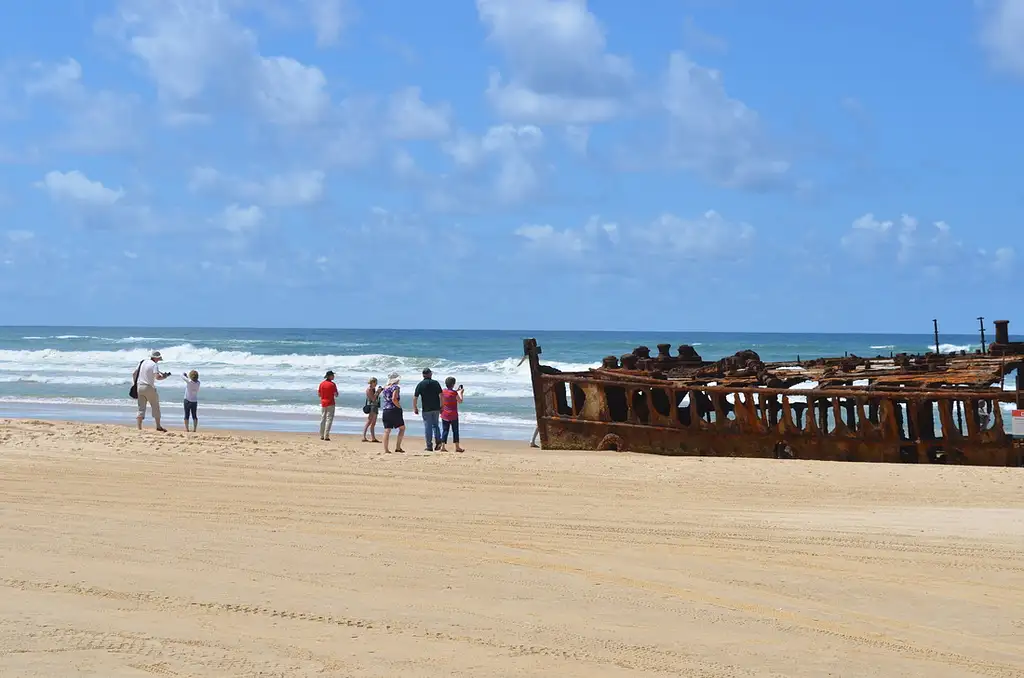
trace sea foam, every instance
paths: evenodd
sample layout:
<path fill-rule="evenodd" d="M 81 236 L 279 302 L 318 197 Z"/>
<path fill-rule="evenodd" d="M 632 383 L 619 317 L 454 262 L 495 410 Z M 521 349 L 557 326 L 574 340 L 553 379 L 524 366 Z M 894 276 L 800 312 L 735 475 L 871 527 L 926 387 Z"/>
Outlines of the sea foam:
<path fill-rule="evenodd" d="M 375 376 L 383 383 L 392 371 L 400 372 L 407 384 L 416 382 L 423 367 L 430 366 L 439 380 L 451 375 L 466 387 L 466 397 L 493 398 L 528 398 L 532 396 L 528 365 L 513 357 L 484 362 L 471 362 L 382 354 L 260 354 L 247 351 L 214 349 L 185 343 L 159 349 L 163 358 L 162 368 L 178 373 L 193 369 L 200 371 L 204 389 L 227 389 L 241 391 L 313 391 L 327 370 L 335 371 L 339 389 L 361 392 L 370 377 Z M 38 383 L 109 387 L 130 385 L 133 368 L 153 350 L 151 348 L 78 351 L 51 349 L 23 350 L 0 350 L 0 383 Z M 598 365 L 551 362 L 552 366 L 565 371 L 585 370 Z"/>

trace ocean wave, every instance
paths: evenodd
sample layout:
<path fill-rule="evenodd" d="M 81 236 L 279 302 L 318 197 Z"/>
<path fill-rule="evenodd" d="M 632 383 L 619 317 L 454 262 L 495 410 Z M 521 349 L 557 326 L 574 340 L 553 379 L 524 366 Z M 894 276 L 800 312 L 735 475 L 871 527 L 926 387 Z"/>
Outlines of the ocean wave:
<path fill-rule="evenodd" d="M 406 388 L 411 390 L 424 366 L 430 366 L 440 381 L 450 375 L 465 386 L 467 397 L 529 400 L 532 396 L 528 364 L 515 357 L 478 362 L 371 353 L 350 355 L 289 353 L 275 354 L 199 347 L 188 342 L 160 349 L 164 359 L 161 368 L 176 374 L 161 385 L 162 390 L 174 387 L 180 373 L 193 369 L 200 371 L 203 388 L 236 391 L 281 391 L 298 393 L 315 389 L 326 370 L 333 369 L 342 392 L 361 393 L 372 375 L 383 382 L 391 371 L 396 371 L 403 376 Z M 0 383 L 15 384 L 20 383 L 102 388 L 129 386 L 134 367 L 151 351 L 127 349 L 76 351 L 49 348 L 30 350 L 0 350 Z M 566 371 L 584 371 L 600 363 L 552 363 L 552 367 Z"/>
<path fill-rule="evenodd" d="M 102 339 L 102 337 L 89 336 L 85 335 L 77 335 L 66 334 L 62 335 L 38 336 L 25 336 L 20 338 L 24 340 L 47 340 L 51 339 L 62 340 L 91 340 Z"/>
<path fill-rule="evenodd" d="M 407 378 L 418 375 L 422 368 L 431 367 L 436 374 L 462 371 L 511 375 L 529 375 L 528 365 L 515 356 L 486 362 L 464 362 L 441 359 L 383 354 L 362 354 L 352 355 L 291 353 L 285 354 L 269 354 L 207 348 L 185 343 L 159 349 L 166 364 L 180 364 L 181 369 L 206 367 L 273 368 L 275 372 L 285 369 L 291 369 L 320 372 L 328 369 L 373 373 L 384 373 L 397 370 Z M 138 350 L 124 349 L 109 351 L 66 351 L 58 349 L 0 350 L 0 369 L 21 364 L 44 365 L 54 369 L 83 366 L 101 366 L 133 369 L 137 361 L 144 359 L 152 348 Z M 549 362 L 548 364 L 564 371 L 578 371 L 596 367 L 599 363 L 571 363 Z"/>
<path fill-rule="evenodd" d="M 131 386 L 131 375 L 113 376 L 102 374 L 91 376 L 72 374 L 5 373 L 0 375 L 0 384 L 34 384 L 102 387 Z M 217 379 L 204 372 L 201 381 L 203 390 L 251 392 L 258 391 L 308 392 L 314 393 L 319 382 L 319 378 L 302 381 L 284 381 L 272 378 L 257 381 L 234 378 Z M 521 386 L 468 382 L 464 385 L 466 398 L 484 398 L 527 399 L 532 398 L 532 389 L 528 383 Z M 366 386 L 366 381 L 361 378 L 335 377 L 340 392 L 361 395 Z M 173 376 L 159 383 L 158 388 L 163 393 L 175 390 L 181 386 L 180 379 Z M 412 389 L 412 385 L 405 388 Z"/>
<path fill-rule="evenodd" d="M 171 343 L 195 345 L 191 342 L 198 342 L 206 344 L 214 344 L 228 347 L 260 345 L 287 346 L 311 346 L 345 348 L 358 348 L 368 345 L 362 342 L 326 341 L 286 339 L 250 339 L 228 338 L 195 338 L 191 339 L 175 337 L 130 336 L 118 338 L 93 338 L 117 344 L 142 346 L 142 344 L 153 345 Z M 213 350 L 218 350 L 213 347 L 207 347 Z"/>
<path fill-rule="evenodd" d="M 945 343 L 941 343 L 939 346 L 939 353 L 958 353 L 962 351 L 972 352 L 978 348 L 973 345 L 960 345 Z M 928 348 L 933 350 L 934 346 L 933 345 Z"/>
<path fill-rule="evenodd" d="M 147 337 L 143 336 L 139 337 L 133 336 L 117 338 L 102 338 L 102 340 L 118 344 L 140 344 L 146 342 L 166 342 L 170 341 L 177 342 L 184 342 L 189 340 L 182 338 L 152 337 Z"/>
<path fill-rule="evenodd" d="M 873 345 L 869 348 L 877 350 L 891 350 L 895 349 L 895 345 Z"/>
<path fill-rule="evenodd" d="M 189 344 L 196 341 L 205 344 L 228 346 L 270 345 L 277 346 L 311 346 L 341 348 L 358 348 L 368 346 L 363 342 L 334 341 L 328 340 L 289 339 L 252 339 L 230 338 L 192 338 L 160 336 L 122 336 L 124 337 L 63 334 L 61 335 L 34 335 L 20 337 L 26 341 L 45 341 L 49 340 L 68 341 L 90 341 L 141 348 L 161 344 Z"/>

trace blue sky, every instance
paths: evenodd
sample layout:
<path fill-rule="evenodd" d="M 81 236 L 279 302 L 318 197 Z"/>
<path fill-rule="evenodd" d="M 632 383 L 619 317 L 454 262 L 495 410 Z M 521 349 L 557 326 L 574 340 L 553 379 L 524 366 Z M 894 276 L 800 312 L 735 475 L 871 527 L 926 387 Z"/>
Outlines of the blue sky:
<path fill-rule="evenodd" d="M 1024 272 L 1019 128 L 1024 109 L 1024 0 L 961 2 L 666 0 L 449 0 L 429 3 L 392 0 L 37 0 L 0 9 L 0 322 L 7 324 L 169 325 L 928 332 L 935 316 L 946 331 L 973 332 L 978 315 L 1024 319 L 1013 285 Z"/>

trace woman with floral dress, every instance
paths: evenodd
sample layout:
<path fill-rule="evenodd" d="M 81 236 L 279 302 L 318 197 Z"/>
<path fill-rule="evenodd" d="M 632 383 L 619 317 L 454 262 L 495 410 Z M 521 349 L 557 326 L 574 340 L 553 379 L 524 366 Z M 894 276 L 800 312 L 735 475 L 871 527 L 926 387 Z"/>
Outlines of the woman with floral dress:
<path fill-rule="evenodd" d="M 405 453 L 401 446 L 405 431 L 405 425 L 403 413 L 400 402 L 400 376 L 394 372 L 389 375 L 387 385 L 381 394 L 381 417 L 384 428 L 383 443 L 385 453 L 390 453 L 389 442 L 391 430 L 398 429 L 395 452 Z"/>

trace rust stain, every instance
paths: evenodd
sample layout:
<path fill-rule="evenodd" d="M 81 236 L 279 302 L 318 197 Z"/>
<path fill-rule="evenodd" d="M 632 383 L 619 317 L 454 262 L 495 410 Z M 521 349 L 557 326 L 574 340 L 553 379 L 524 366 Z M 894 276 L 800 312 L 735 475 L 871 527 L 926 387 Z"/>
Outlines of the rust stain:
<path fill-rule="evenodd" d="M 985 352 L 864 357 L 854 356 L 766 363 L 750 349 L 716 361 L 704 361 L 691 345 L 680 345 L 673 355 L 670 344 L 659 344 L 655 356 L 643 345 L 622 356 L 606 356 L 598 368 L 582 372 L 564 372 L 540 363 L 541 348 L 534 339 L 524 339 L 524 352 L 529 361 L 541 446 L 547 449 L 613 450 L 674 455 L 751 457 L 915 463 L 946 463 L 993 466 L 1019 466 L 1024 460 L 1024 441 L 1016 441 L 1007 433 L 999 403 L 1015 403 L 1024 409 L 1024 390 L 1018 377 L 1016 393 L 1001 389 L 1004 378 L 1024 365 L 1024 342 L 1010 342 L 1006 321 L 996 321 L 996 339 Z M 813 388 L 792 388 L 809 382 L 818 382 Z"/>

